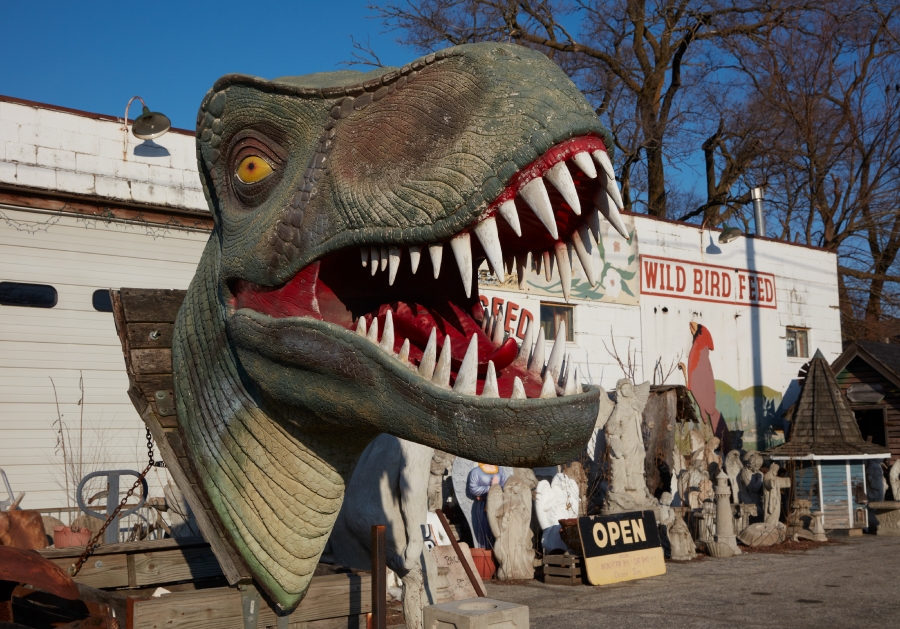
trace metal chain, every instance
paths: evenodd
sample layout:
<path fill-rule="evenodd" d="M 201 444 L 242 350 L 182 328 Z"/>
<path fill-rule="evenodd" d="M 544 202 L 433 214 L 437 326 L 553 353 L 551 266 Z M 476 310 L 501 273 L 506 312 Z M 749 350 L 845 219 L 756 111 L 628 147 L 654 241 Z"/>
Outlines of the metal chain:
<path fill-rule="evenodd" d="M 101 538 L 109 525 L 126 504 L 147 474 L 154 465 L 154 453 L 152 436 L 149 428 L 147 428 L 146 433 L 148 457 L 148 464 L 111 514 L 109 514 L 106 520 L 98 531 L 86 546 L 84 551 L 75 563 L 68 568 L 68 574 L 72 577 L 76 576 L 89 556 L 93 553 L 97 545 L 97 541 Z"/>

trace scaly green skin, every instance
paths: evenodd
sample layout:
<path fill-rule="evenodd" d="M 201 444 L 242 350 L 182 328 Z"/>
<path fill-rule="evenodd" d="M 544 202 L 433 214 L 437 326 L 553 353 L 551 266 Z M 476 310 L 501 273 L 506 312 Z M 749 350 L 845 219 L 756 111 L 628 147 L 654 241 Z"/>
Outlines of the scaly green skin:
<path fill-rule="evenodd" d="M 337 325 L 310 318 L 276 318 L 230 306 L 229 280 L 241 279 L 265 286 L 278 286 L 327 253 L 364 244 L 422 244 L 448 239 L 472 224 L 519 170 L 564 139 L 592 133 L 610 139 L 585 99 L 565 75 L 542 54 L 511 45 L 481 44 L 450 48 L 398 69 L 380 69 L 371 73 L 339 72 L 271 80 L 232 75 L 221 78 L 203 101 L 198 118 L 198 160 L 215 227 L 176 323 L 173 353 L 178 412 L 191 459 L 216 514 L 256 578 L 278 604 L 290 610 L 302 599 L 337 515 L 354 462 L 369 441 L 381 431 L 472 459 L 514 466 L 533 466 L 569 461 L 586 444 L 598 413 L 599 390 L 548 400 L 483 399 L 457 394 L 426 382 L 375 345 Z M 241 146 L 262 141 L 279 168 L 259 193 L 251 193 L 232 178 Z"/>

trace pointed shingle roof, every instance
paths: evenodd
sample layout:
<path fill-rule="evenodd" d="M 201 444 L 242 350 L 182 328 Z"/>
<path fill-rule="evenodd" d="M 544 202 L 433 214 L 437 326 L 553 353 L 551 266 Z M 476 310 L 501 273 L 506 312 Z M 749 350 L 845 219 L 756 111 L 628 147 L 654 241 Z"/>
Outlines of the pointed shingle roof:
<path fill-rule="evenodd" d="M 843 457 L 850 458 L 890 456 L 888 448 L 864 441 L 855 417 L 839 387 L 834 373 L 821 352 L 817 351 L 811 362 L 798 402 L 794 406 L 792 425 L 789 442 L 771 449 L 768 453 L 773 459 L 796 458 Z"/>

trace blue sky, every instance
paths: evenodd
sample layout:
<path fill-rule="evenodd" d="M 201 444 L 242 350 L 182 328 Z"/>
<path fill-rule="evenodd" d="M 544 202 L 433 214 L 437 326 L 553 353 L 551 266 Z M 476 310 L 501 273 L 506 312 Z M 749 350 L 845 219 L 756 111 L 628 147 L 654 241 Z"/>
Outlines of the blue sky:
<path fill-rule="evenodd" d="M 210 2 L 155 0 L 151 2 L 64 1 L 54 0 L 42 2 L 5 2 L 2 9 L 0 47 L 0 94 L 121 117 L 128 99 L 135 94 L 142 96 L 151 108 L 169 115 L 174 126 L 193 130 L 199 101 L 219 76 L 235 71 L 269 78 L 343 68 L 339 63 L 352 57 L 351 35 L 364 42 L 367 37 L 386 65 L 401 65 L 419 55 L 394 43 L 398 34 L 386 33 L 380 21 L 370 19 L 365 0 L 254 2 Z"/>

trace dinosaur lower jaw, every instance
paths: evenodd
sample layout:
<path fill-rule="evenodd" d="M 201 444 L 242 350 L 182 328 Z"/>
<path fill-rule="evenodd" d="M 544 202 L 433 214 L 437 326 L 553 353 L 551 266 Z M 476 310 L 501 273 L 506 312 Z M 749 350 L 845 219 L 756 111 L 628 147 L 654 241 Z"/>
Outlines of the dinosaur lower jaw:
<path fill-rule="evenodd" d="M 246 308 L 273 318 L 306 317 L 328 322 L 359 333 L 422 377 L 443 388 L 452 388 L 469 395 L 537 398 L 548 394 L 540 365 L 527 368 L 531 346 L 522 348 L 496 328 L 491 336 L 477 293 L 476 268 L 485 259 L 502 281 L 505 261 L 511 268 L 513 259 L 521 277 L 529 252 L 548 269 L 556 262 L 563 281 L 567 281 L 561 263 L 575 253 L 585 266 L 585 275 L 592 281 L 593 273 L 582 255 L 587 240 L 598 237 L 599 208 L 616 228 L 623 231 L 617 211 L 606 193 L 612 180 L 604 170 L 605 146 L 597 136 L 584 136 L 560 143 L 517 174 L 477 220 L 447 243 L 424 243 L 420 246 L 405 246 L 411 262 L 400 264 L 405 250 L 398 245 L 374 245 L 336 251 L 306 266 L 286 284 L 272 289 L 241 280 L 228 282 L 231 312 Z M 553 382 L 553 395 L 563 392 L 562 382 Z M 544 342 L 539 328 L 536 342 Z M 580 385 L 569 389 L 581 394 Z"/>

